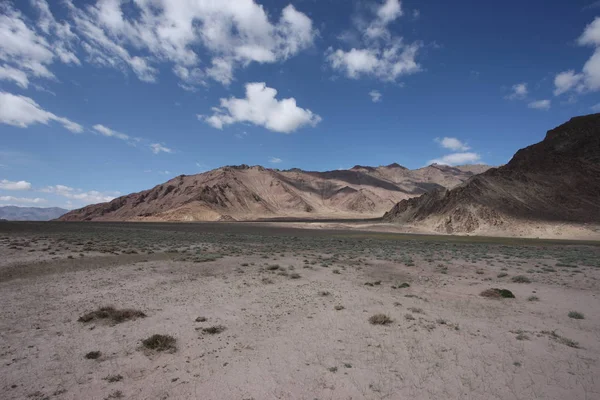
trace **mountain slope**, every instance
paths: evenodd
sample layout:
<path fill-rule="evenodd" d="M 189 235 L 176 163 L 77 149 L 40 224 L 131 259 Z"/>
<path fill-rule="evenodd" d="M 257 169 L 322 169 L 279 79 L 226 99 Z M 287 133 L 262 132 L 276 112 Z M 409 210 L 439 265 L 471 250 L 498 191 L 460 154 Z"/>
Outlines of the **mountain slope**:
<path fill-rule="evenodd" d="M 6 206 L 0 206 L 0 219 L 16 221 L 46 221 L 58 218 L 69 211 L 68 210 L 55 207 L 48 208 L 30 207 Z"/>
<path fill-rule="evenodd" d="M 250 167 L 245 165 L 223 167 L 205 173 L 189 176 L 181 175 L 151 189 L 117 198 L 110 202 L 88 206 L 68 213 L 59 219 L 65 221 L 92 220 L 200 221 L 229 220 L 250 220 L 262 218 L 285 217 L 308 218 L 355 218 L 378 217 L 400 200 L 416 196 L 436 188 L 453 187 L 465 181 L 476 173 L 490 168 L 482 165 L 476 166 L 454 167 L 434 165 L 416 170 L 409 170 L 397 164 L 375 167 L 356 166 L 348 170 L 318 172 L 295 169 L 282 171 L 258 166 Z"/>
<path fill-rule="evenodd" d="M 507 165 L 490 169 L 451 190 L 439 189 L 415 198 L 401 201 L 384 215 L 384 220 L 392 222 L 413 223 L 417 222 L 434 230 L 448 233 L 481 231 L 491 228 L 509 230 L 524 222 L 538 221 L 551 222 L 600 223 L 600 113 L 575 118 L 548 132 L 543 141 L 518 151 Z"/>

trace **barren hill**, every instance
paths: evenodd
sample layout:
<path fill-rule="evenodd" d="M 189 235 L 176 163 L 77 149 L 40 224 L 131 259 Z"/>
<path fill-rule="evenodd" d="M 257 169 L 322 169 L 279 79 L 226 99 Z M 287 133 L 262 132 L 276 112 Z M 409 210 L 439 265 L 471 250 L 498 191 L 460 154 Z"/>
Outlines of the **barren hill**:
<path fill-rule="evenodd" d="M 401 201 L 383 216 L 389 222 L 414 223 L 442 232 L 481 232 L 491 229 L 510 231 L 530 223 L 541 222 L 560 223 L 564 222 L 583 223 L 600 223 L 600 113 L 575 118 L 548 132 L 543 141 L 518 151 L 506 166 L 491 169 L 450 190 L 444 189 L 435 190 L 418 197 Z"/>
<path fill-rule="evenodd" d="M 181 175 L 151 189 L 117 198 L 110 202 L 92 205 L 65 214 L 59 219 L 65 221 L 99 220 L 108 221 L 142 220 L 151 221 L 190 221 L 249 220 L 278 217 L 309 218 L 360 218 L 379 217 L 399 201 L 420 195 L 428 191 L 445 187 L 454 187 L 476 174 L 490 168 L 484 165 L 475 165 L 454 167 L 433 165 L 412 171 L 397 164 L 377 167 L 356 166 L 348 170 L 314 172 L 295 169 L 283 171 L 248 165 L 222 167 L 205 173 L 189 176 Z"/>

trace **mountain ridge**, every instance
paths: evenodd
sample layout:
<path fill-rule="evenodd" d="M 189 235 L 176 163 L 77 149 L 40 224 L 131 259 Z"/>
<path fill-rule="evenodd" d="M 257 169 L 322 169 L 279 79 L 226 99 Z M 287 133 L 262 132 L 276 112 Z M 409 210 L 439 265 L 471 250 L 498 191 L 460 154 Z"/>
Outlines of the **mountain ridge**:
<path fill-rule="evenodd" d="M 0 206 L 0 219 L 14 221 L 44 221 L 56 219 L 68 212 L 69 210 L 57 207 L 31 207 L 9 206 Z"/>
<path fill-rule="evenodd" d="M 194 175 L 180 175 L 150 189 L 120 197 L 109 202 L 92 205 L 68 213 L 59 219 L 64 221 L 93 220 L 178 221 L 248 220 L 279 217 L 324 218 L 366 218 L 379 217 L 400 200 L 419 195 L 435 188 L 454 187 L 477 173 L 489 169 L 484 165 L 458 166 L 429 166 L 414 170 L 410 170 L 395 163 L 385 166 L 374 167 L 356 166 L 348 170 L 306 171 L 296 168 L 286 170 L 272 169 L 261 166 L 231 165 Z"/>
<path fill-rule="evenodd" d="M 506 230 L 517 228 L 519 224 L 535 222 L 547 222 L 600 223 L 600 113 L 575 117 L 548 132 L 542 141 L 518 150 L 507 164 L 481 173 L 450 190 L 438 188 L 419 197 L 402 200 L 383 216 L 384 221 L 400 223 L 418 223 L 439 232 L 450 233 L 469 233 L 494 228 Z"/>

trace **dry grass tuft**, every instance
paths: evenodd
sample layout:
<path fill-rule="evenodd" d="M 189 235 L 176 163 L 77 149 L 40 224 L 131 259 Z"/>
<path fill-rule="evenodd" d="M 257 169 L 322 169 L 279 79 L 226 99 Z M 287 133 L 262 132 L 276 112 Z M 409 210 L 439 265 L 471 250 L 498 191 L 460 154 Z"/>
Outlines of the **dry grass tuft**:
<path fill-rule="evenodd" d="M 162 351 L 168 351 L 172 352 L 177 350 L 176 343 L 176 339 L 169 335 L 154 334 L 150 337 L 142 341 L 143 346 L 148 349 L 161 352 Z"/>
<path fill-rule="evenodd" d="M 101 353 L 100 351 L 90 351 L 92 352 L 88 352 L 85 356 L 86 359 L 97 359 L 100 357 Z"/>
<path fill-rule="evenodd" d="M 392 320 L 388 315 L 380 313 L 381 314 L 376 314 L 372 316 L 369 318 L 369 322 L 374 325 L 385 325 L 389 324 L 393 321 Z"/>
<path fill-rule="evenodd" d="M 209 334 L 218 334 L 226 330 L 226 327 L 222 325 L 217 325 L 215 326 L 214 326 L 202 329 L 203 332 Z"/>
<path fill-rule="evenodd" d="M 488 289 L 487 289 L 480 293 L 480 296 L 490 298 L 494 298 L 498 299 L 505 298 L 515 298 L 514 294 L 509 290 L 505 289 L 492 288 Z"/>
<path fill-rule="evenodd" d="M 115 324 L 121 323 L 129 320 L 133 320 L 139 318 L 143 318 L 147 315 L 141 311 L 133 309 L 123 309 L 119 310 L 111 306 L 105 306 L 107 307 L 102 307 L 95 311 L 90 312 L 85 314 L 78 319 L 79 322 L 87 323 L 96 320 L 106 321 Z"/>

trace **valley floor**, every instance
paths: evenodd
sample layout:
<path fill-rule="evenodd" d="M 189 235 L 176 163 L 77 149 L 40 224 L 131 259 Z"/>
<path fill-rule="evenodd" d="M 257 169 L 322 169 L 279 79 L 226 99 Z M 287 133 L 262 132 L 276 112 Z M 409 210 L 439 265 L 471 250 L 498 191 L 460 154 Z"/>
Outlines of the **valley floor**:
<path fill-rule="evenodd" d="M 242 223 L 173 224 L 133 223 L 0 223 L 0 392 L 3 399 L 508 399 L 600 399 L 600 243 L 498 238 L 435 236 L 322 229 L 298 229 L 294 226 Z M 148 348 L 142 341 L 156 334 L 171 336 L 176 342 L 164 351 Z M 145 318 L 130 312 L 111 320 L 109 311 L 79 318 L 104 306 L 142 311 Z M 509 289 L 516 298 L 483 297 L 479 294 L 490 288 Z"/>

